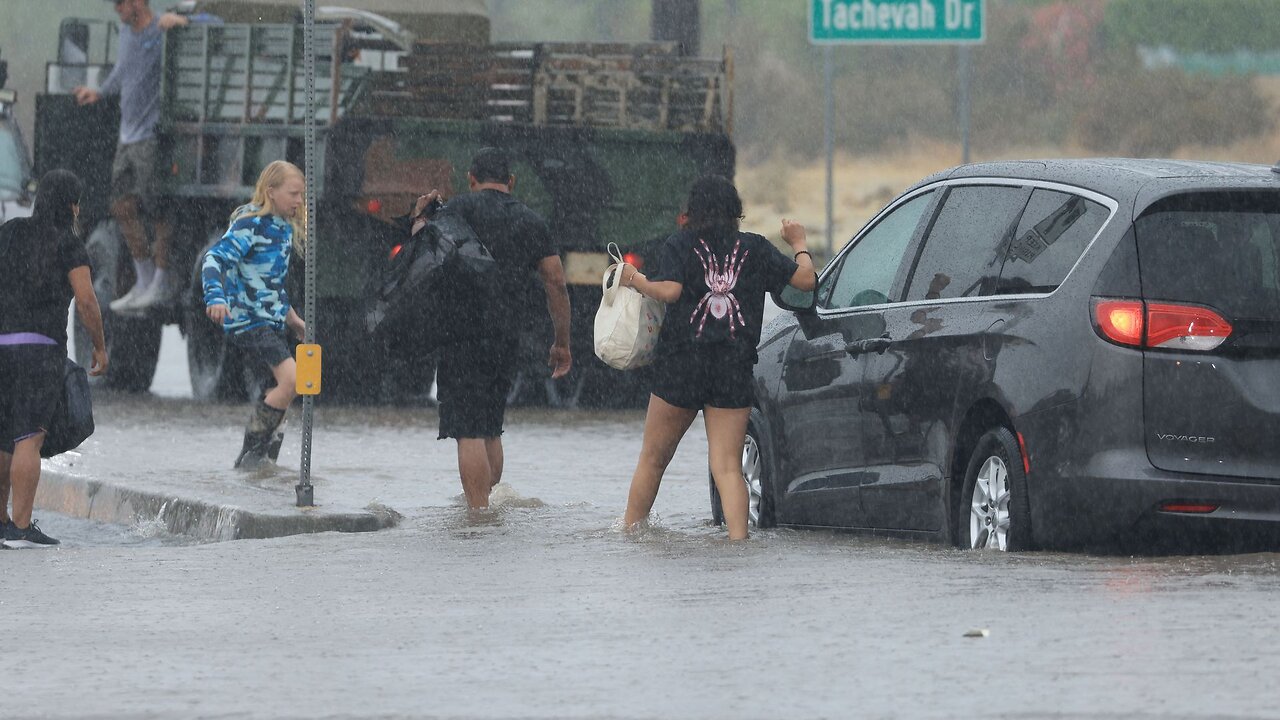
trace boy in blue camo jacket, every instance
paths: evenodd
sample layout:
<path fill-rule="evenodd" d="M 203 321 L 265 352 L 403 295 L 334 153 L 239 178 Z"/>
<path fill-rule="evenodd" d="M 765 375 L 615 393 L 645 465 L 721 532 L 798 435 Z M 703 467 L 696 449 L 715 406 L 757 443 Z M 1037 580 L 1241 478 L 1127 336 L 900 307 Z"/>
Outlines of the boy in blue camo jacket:
<path fill-rule="evenodd" d="M 251 202 L 233 212 L 227 233 L 204 254 L 202 280 L 207 317 L 222 328 L 248 361 L 270 368 L 276 384 L 257 403 L 246 427 L 243 445 L 234 466 L 251 469 L 278 458 L 283 436 L 282 425 L 286 411 L 296 396 L 296 367 L 285 330 L 289 329 L 300 339 L 305 331 L 304 322 L 291 306 L 285 283 L 292 252 L 305 233 L 305 183 L 303 174 L 294 164 L 275 160 L 262 171 Z"/>

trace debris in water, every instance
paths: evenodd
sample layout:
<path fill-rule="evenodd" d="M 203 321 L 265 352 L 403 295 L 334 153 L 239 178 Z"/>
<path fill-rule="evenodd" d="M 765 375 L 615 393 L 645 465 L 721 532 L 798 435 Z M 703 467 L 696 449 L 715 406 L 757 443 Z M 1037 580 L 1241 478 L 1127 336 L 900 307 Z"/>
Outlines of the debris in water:
<path fill-rule="evenodd" d="M 990 631 L 984 628 L 974 628 L 976 629 L 971 629 L 964 633 L 964 637 L 969 638 L 984 638 L 989 637 Z"/>

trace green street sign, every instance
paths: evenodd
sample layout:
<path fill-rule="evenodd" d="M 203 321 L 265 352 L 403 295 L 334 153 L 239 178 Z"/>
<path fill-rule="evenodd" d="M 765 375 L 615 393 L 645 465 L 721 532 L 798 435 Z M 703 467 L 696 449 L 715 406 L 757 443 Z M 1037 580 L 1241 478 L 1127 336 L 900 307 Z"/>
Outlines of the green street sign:
<path fill-rule="evenodd" d="M 810 38 L 813 43 L 982 43 L 985 36 L 985 0 L 810 0 L 811 11 Z"/>

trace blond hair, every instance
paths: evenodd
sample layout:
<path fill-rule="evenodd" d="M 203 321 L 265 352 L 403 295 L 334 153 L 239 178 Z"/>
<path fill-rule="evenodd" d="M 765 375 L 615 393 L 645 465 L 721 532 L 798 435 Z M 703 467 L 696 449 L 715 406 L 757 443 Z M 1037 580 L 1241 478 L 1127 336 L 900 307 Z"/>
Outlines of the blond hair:
<path fill-rule="evenodd" d="M 299 178 L 305 179 L 302 170 L 292 163 L 284 160 L 277 160 L 268 164 L 259 175 L 250 204 L 256 208 L 243 212 L 237 211 L 235 217 L 257 217 L 277 214 L 270 200 L 269 192 L 281 186 L 286 180 L 295 175 Z M 306 227 L 308 221 L 306 200 L 304 195 L 304 202 L 294 217 L 288 219 L 293 231 L 292 243 L 294 250 L 300 255 L 304 252 Z"/>

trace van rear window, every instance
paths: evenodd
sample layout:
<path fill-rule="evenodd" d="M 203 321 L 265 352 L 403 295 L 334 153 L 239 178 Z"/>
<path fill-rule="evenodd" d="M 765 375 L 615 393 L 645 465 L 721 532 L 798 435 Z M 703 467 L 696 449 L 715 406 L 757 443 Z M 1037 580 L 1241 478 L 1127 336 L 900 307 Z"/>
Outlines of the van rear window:
<path fill-rule="evenodd" d="M 1278 262 L 1280 255 L 1280 192 L 1215 192 L 1183 194 L 1162 200 L 1144 213 L 1135 224 L 1143 292 L 1146 299 L 1198 304 L 1214 308 L 1232 320 L 1280 320 L 1280 278 Z"/>
<path fill-rule="evenodd" d="M 1004 258 L 997 294 L 1039 293 L 1052 292 L 1060 285 L 1107 220 L 1109 212 L 1105 206 L 1076 195 L 1038 188 L 1033 193 Z"/>

